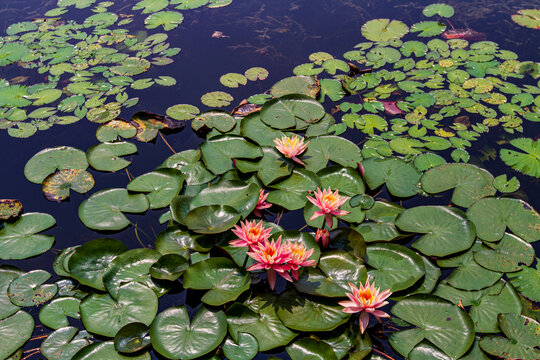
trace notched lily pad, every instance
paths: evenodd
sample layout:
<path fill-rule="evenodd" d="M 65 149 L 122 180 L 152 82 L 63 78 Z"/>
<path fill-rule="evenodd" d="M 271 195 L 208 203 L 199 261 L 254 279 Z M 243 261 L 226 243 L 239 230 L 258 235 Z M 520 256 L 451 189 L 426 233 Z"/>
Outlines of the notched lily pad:
<path fill-rule="evenodd" d="M 43 182 L 42 190 L 46 198 L 51 201 L 62 201 L 68 198 L 70 189 L 78 193 L 83 194 L 91 190 L 94 186 L 95 182 L 93 176 L 87 171 L 79 169 L 65 169 L 59 171 L 54 174 L 48 176 Z"/>

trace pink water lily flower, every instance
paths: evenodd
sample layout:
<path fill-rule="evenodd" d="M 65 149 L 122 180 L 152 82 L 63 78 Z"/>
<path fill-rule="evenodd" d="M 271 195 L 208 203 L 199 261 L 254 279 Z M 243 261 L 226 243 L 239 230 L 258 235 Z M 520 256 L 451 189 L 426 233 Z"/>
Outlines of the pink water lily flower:
<path fill-rule="evenodd" d="M 323 248 L 327 247 L 329 243 L 330 235 L 329 230 L 325 229 L 317 229 L 315 236 L 315 239 L 318 243 L 320 239 L 321 240 L 321 244 Z"/>
<path fill-rule="evenodd" d="M 340 196 L 337 190 L 334 192 L 331 191 L 330 187 L 322 192 L 318 187 L 315 194 L 315 198 L 308 196 L 307 199 L 317 207 L 321 210 L 315 211 L 313 215 L 309 220 L 310 221 L 322 215 L 326 216 L 325 217 L 326 223 L 329 228 L 332 228 L 333 224 L 333 215 L 338 216 L 345 215 L 349 213 L 348 211 L 340 210 L 339 207 L 345 203 L 349 198 L 349 197 Z"/>
<path fill-rule="evenodd" d="M 262 210 L 272 207 L 272 204 L 265 201 L 269 193 L 265 193 L 264 189 L 260 189 L 259 194 L 258 201 L 255 208 L 254 213 L 256 216 L 261 217 L 262 215 Z"/>
<path fill-rule="evenodd" d="M 308 267 L 312 266 L 316 264 L 316 260 L 306 260 L 314 253 L 314 249 L 307 250 L 303 244 L 299 242 L 287 242 L 286 245 L 288 247 L 290 255 L 290 259 L 288 263 L 290 265 L 291 273 L 295 280 L 298 280 L 299 276 L 299 267 Z"/>
<path fill-rule="evenodd" d="M 294 135 L 291 137 L 284 136 L 280 139 L 278 138 L 274 138 L 274 142 L 277 150 L 285 156 L 285 157 L 290 158 L 297 163 L 301 165 L 306 166 L 297 156 L 303 153 L 306 149 L 309 142 L 304 143 L 304 139 L 296 135 Z"/>
<path fill-rule="evenodd" d="M 291 259 L 290 252 L 288 246 L 281 244 L 281 236 L 275 241 L 266 240 L 251 248 L 251 252 L 246 253 L 257 262 L 246 269 L 250 271 L 266 269 L 267 271 L 268 282 L 272 290 L 274 289 L 276 280 L 276 272 L 288 281 L 293 281 L 288 271 L 290 267 L 288 263 Z"/>
<path fill-rule="evenodd" d="M 252 247 L 265 240 L 269 239 L 272 228 L 265 228 L 263 225 L 262 220 L 258 222 L 245 220 L 240 226 L 236 225 L 232 232 L 240 238 L 229 242 L 230 246 L 241 247 L 245 247 L 247 246 Z"/>
<path fill-rule="evenodd" d="M 378 308 L 388 304 L 386 300 L 392 293 L 388 288 L 380 293 L 380 289 L 369 283 L 369 277 L 366 281 L 365 285 L 360 284 L 358 289 L 353 283 L 349 283 L 352 293 L 346 293 L 350 301 L 337 302 L 344 307 L 343 312 L 350 313 L 355 313 L 360 312 L 360 320 L 359 318 L 360 332 L 363 334 L 369 323 L 369 314 L 371 314 L 378 319 L 384 317 L 390 317 L 388 314 L 380 310 L 375 310 Z"/>

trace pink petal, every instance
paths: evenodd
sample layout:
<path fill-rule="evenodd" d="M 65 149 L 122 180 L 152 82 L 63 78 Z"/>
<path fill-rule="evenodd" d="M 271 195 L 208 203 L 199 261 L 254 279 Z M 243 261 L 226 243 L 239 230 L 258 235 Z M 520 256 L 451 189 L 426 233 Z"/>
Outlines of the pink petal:
<path fill-rule="evenodd" d="M 268 271 L 267 269 L 267 276 L 268 282 L 270 286 L 271 290 L 274 290 L 276 279 L 276 275 L 274 270 L 273 269 L 269 269 Z"/>
<path fill-rule="evenodd" d="M 383 311 L 379 310 L 374 310 L 370 312 L 373 315 L 377 317 L 382 317 L 386 318 L 390 317 L 390 315 Z"/>
<path fill-rule="evenodd" d="M 311 218 L 307 221 L 310 221 L 322 215 L 325 215 L 325 213 L 321 211 L 315 211 Z"/>
<path fill-rule="evenodd" d="M 325 218 L 327 226 L 331 229 L 333 225 L 333 216 L 330 214 L 325 214 Z"/>
<path fill-rule="evenodd" d="M 369 324 L 369 313 L 365 312 L 362 312 L 360 315 L 359 322 L 360 328 L 360 332 L 363 334 L 367 328 Z"/>

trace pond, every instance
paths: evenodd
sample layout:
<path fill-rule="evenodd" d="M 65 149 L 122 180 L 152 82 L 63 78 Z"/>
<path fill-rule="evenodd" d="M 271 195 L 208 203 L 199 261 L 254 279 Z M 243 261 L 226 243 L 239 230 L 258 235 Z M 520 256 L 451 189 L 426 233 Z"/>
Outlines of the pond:
<path fill-rule="evenodd" d="M 540 175 L 540 65 L 538 61 L 540 10 L 534 1 L 381 1 L 115 0 L 4 0 L 0 6 L 0 146 L 3 167 L 0 189 L 0 358 L 5 359 L 359 359 L 439 359 L 540 358 L 538 241 L 540 237 L 538 182 Z"/>

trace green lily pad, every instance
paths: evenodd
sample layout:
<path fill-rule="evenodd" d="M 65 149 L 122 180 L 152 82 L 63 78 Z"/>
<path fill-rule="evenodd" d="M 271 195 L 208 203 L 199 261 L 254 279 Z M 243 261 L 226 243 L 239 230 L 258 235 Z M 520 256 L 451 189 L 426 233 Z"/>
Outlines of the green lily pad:
<path fill-rule="evenodd" d="M 297 122 L 314 123 L 323 118 L 325 114 L 325 111 L 321 104 L 308 96 L 304 95 L 293 94 L 280 97 L 269 101 L 264 104 L 261 110 L 260 116 L 262 121 L 269 126 L 276 129 L 285 129 L 297 126 Z"/>
<path fill-rule="evenodd" d="M 480 341 L 480 347 L 485 351 L 493 355 L 504 358 L 517 358 L 527 360 L 531 360 L 539 358 L 540 352 L 536 347 L 539 341 L 538 329 L 540 324 L 535 320 L 519 314 L 499 314 L 499 324 L 503 333 L 508 337 L 506 338 L 492 335 L 483 337 Z"/>
<path fill-rule="evenodd" d="M 274 97 L 278 98 L 286 95 L 295 94 L 300 94 L 308 96 L 315 99 L 320 90 L 320 87 L 314 77 L 310 76 L 294 76 L 292 77 L 284 78 L 273 85 L 270 92 Z"/>
<path fill-rule="evenodd" d="M 440 35 L 442 33 L 446 30 L 446 26 L 443 23 L 434 21 L 425 21 L 414 24 L 410 29 L 411 32 L 417 32 L 419 37 L 428 37 Z"/>
<path fill-rule="evenodd" d="M 224 107 L 229 105 L 235 99 L 231 95 L 225 92 L 219 91 L 210 92 L 205 94 L 201 97 L 201 102 L 205 105 L 211 107 Z"/>
<path fill-rule="evenodd" d="M 397 217 L 395 223 L 398 228 L 407 232 L 422 233 L 427 234 L 415 240 L 412 247 L 427 255 L 440 257 L 445 256 L 469 249 L 475 240 L 476 233 L 473 223 L 467 219 L 465 213 L 458 209 L 440 206 L 419 206 L 406 210 Z"/>
<path fill-rule="evenodd" d="M 485 268 L 493 271 L 504 272 L 506 273 L 521 270 L 522 267 L 531 265 L 534 260 L 535 253 L 533 248 L 530 244 L 516 236 L 511 234 L 505 233 L 502 239 L 496 244 L 487 243 L 483 249 L 474 253 L 474 258 L 477 263 Z"/>
<path fill-rule="evenodd" d="M 454 8 L 446 4 L 440 3 L 435 3 L 437 4 L 433 4 L 429 5 L 423 9 L 423 14 L 428 17 L 435 16 L 433 15 L 438 15 L 447 18 L 452 17 L 454 14 Z"/>
<path fill-rule="evenodd" d="M 101 290 L 106 290 L 103 281 L 103 277 L 113 259 L 127 250 L 127 247 L 119 240 L 108 238 L 98 238 L 90 241 L 76 248 L 72 255 L 66 260 L 68 265 L 69 272 L 72 277 L 82 284 Z"/>
<path fill-rule="evenodd" d="M 440 165 L 425 172 L 421 179 L 422 188 L 429 193 L 439 193 L 450 189 L 455 188 L 452 197 L 452 202 L 458 206 L 469 207 L 482 198 L 494 195 L 496 191 L 492 184 L 494 179 L 490 173 L 472 164 L 460 164 L 452 163 L 450 164 Z"/>
<path fill-rule="evenodd" d="M 9 298 L 7 290 L 11 282 L 25 272 L 17 268 L 13 267 L 4 266 L 0 266 L 0 320 L 8 317 L 16 313 L 20 308 L 20 307 L 12 303 Z"/>
<path fill-rule="evenodd" d="M 291 329 L 301 331 L 329 331 L 346 322 L 349 318 L 350 314 L 342 312 L 343 307 L 334 302 L 320 299 L 313 299 L 301 296 L 293 289 L 284 292 L 279 296 L 276 305 L 276 313 L 284 324 Z"/>
<path fill-rule="evenodd" d="M 231 159 L 236 158 L 250 158 L 248 159 L 258 158 L 263 156 L 262 150 L 257 146 L 249 142 L 242 137 L 228 136 L 223 135 L 213 138 L 203 143 L 200 147 L 202 158 L 208 170 L 209 170 L 215 174 L 222 174 L 229 170 L 233 169 L 233 163 Z"/>
<path fill-rule="evenodd" d="M 379 159 L 374 157 L 360 162 L 364 168 L 364 179 L 371 190 L 374 189 L 385 183 L 389 192 L 394 196 L 403 197 L 409 197 L 415 195 L 418 191 L 418 184 L 421 174 L 412 164 L 406 163 L 403 159 L 397 158 Z"/>
<path fill-rule="evenodd" d="M 237 267 L 232 260 L 224 258 L 209 258 L 211 259 L 201 261 L 189 267 L 184 273 L 183 284 L 184 288 L 190 288 L 202 290 L 210 290 L 200 299 L 205 303 L 214 306 L 222 305 L 230 301 L 234 301 L 236 298 L 250 287 L 250 278 L 248 273 L 243 269 Z"/>
<path fill-rule="evenodd" d="M 173 169 L 161 169 L 141 175 L 130 181 L 127 186 L 126 189 L 133 192 L 145 192 L 150 204 L 150 209 L 156 209 L 168 206 L 172 200 L 179 192 L 182 187 L 184 179 L 184 175 L 179 170 Z"/>
<path fill-rule="evenodd" d="M 303 169 L 294 169 L 290 177 L 269 186 L 272 189 L 276 189 L 270 191 L 267 200 L 269 202 L 283 207 L 288 210 L 297 210 L 303 208 L 308 201 L 306 195 L 307 192 L 316 190 L 316 188 L 321 186 L 319 178 L 313 172 Z"/>
<path fill-rule="evenodd" d="M 131 282 L 122 285 L 118 289 L 118 293 L 117 300 L 113 299 L 110 295 L 94 293 L 83 300 L 80 307 L 82 321 L 86 329 L 90 332 L 109 337 L 114 337 L 118 331 L 127 324 L 134 322 L 140 322 L 150 326 L 156 315 L 158 308 L 158 301 L 154 291 L 144 285 L 135 282 Z"/>
<path fill-rule="evenodd" d="M 504 163 L 516 170 L 528 175 L 538 178 L 540 175 L 540 141 L 529 138 L 518 138 L 510 141 L 510 144 L 524 152 L 506 149 L 500 149 L 500 156 Z"/>
<path fill-rule="evenodd" d="M 237 342 L 228 337 L 222 346 L 225 356 L 230 359 L 245 360 L 251 360 L 257 355 L 259 348 L 257 340 L 252 334 L 240 332 L 237 337 Z"/>
<path fill-rule="evenodd" d="M 54 299 L 49 303 L 40 308 L 39 317 L 40 322 L 44 325 L 55 330 L 69 325 L 68 316 L 72 318 L 80 319 L 79 308 L 81 300 L 73 297 L 60 297 L 55 299 Z"/>
<path fill-rule="evenodd" d="M 56 295 L 58 288 L 56 284 L 44 284 L 51 276 L 51 274 L 43 270 L 34 270 L 24 274 L 11 281 L 7 291 L 10 300 L 13 304 L 21 307 L 32 306 L 36 306 L 45 303 Z"/>
<path fill-rule="evenodd" d="M 221 76 L 219 82 L 223 85 L 230 88 L 238 88 L 240 84 L 241 85 L 246 85 L 247 83 L 247 79 L 244 75 L 236 73 L 228 73 Z"/>
<path fill-rule="evenodd" d="M 34 329 L 34 321 L 31 315 L 23 311 L 19 311 L 13 315 L 0 321 L 0 334 L 3 334 L 0 338 L 0 359 L 7 359 L 21 347 L 22 347 L 31 336 Z"/>
<path fill-rule="evenodd" d="M 501 273 L 489 270 L 482 267 L 474 261 L 474 252 L 482 249 L 481 243 L 477 242 L 466 252 L 462 254 L 444 259 L 439 259 L 437 263 L 439 267 L 457 267 L 448 277 L 447 280 L 449 284 L 457 288 L 467 290 L 479 290 L 492 285 L 500 279 L 502 275 Z"/>
<path fill-rule="evenodd" d="M 51 215 L 43 213 L 25 213 L 15 223 L 6 223 L 0 231 L 0 258 L 4 260 L 13 259 L 24 259 L 41 254 L 50 249 L 54 241 L 54 236 L 50 235 L 37 234 L 51 227 L 57 222 Z"/>
<path fill-rule="evenodd" d="M 265 68 L 259 67 L 253 67 L 248 69 L 247 69 L 244 74 L 244 75 L 247 79 L 251 81 L 264 80 L 268 77 L 269 73 Z"/>
<path fill-rule="evenodd" d="M 385 19 L 375 19 L 367 22 L 363 25 L 361 30 L 363 36 L 367 39 L 371 41 L 389 41 L 399 39 L 406 35 L 409 31 L 409 27 L 400 21 Z"/>
<path fill-rule="evenodd" d="M 220 233 L 231 228 L 241 219 L 242 215 L 233 208 L 229 206 L 219 205 L 207 205 L 198 207 L 188 212 L 185 217 L 185 222 L 189 229 L 197 233 L 208 234 Z"/>
<path fill-rule="evenodd" d="M 113 341 L 107 341 L 105 342 L 99 342 L 91 344 L 85 347 L 78 352 L 73 356 L 72 360 L 91 360 L 96 359 L 119 360 L 150 360 L 151 358 L 150 354 L 147 352 L 134 356 L 127 356 L 123 355 L 116 351 Z"/>
<path fill-rule="evenodd" d="M 252 299 L 245 305 L 238 303 L 233 304 L 227 311 L 227 320 L 230 332 L 232 336 L 238 338 L 239 333 L 246 332 L 254 336 L 258 342 L 260 351 L 267 351 L 282 346 L 287 345 L 297 334 L 285 326 L 276 313 L 276 296 L 267 294 Z M 272 337 L 267 335 L 272 333 Z"/>
<path fill-rule="evenodd" d="M 10 86 L 0 87 L 0 106 L 20 107 L 29 106 L 32 102 L 24 97 L 28 96 L 27 87 L 20 85 L 8 85 Z"/>
<path fill-rule="evenodd" d="M 34 100 L 31 105 L 38 106 L 51 103 L 59 99 L 62 95 L 62 91 L 58 89 L 44 89 L 36 92 L 25 97 L 28 99 Z"/>
<path fill-rule="evenodd" d="M 257 161 L 241 160 L 236 160 L 236 166 L 239 171 L 244 173 L 257 172 L 257 175 L 264 185 L 268 185 L 276 180 L 286 177 L 291 174 L 293 168 L 292 164 L 284 158 L 282 154 L 277 151 L 274 147 L 262 147 L 263 154 L 263 158 Z"/>
<path fill-rule="evenodd" d="M 497 241 L 503 237 L 507 226 L 515 235 L 530 243 L 540 239 L 540 227 L 538 226 L 540 215 L 528 204 L 522 200 L 510 198 L 485 198 L 478 201 L 467 210 L 467 216 L 476 225 L 477 235 L 480 239 L 490 242 Z"/>
<path fill-rule="evenodd" d="M 182 256 L 178 254 L 173 253 L 161 256 L 158 261 L 153 264 L 150 269 L 150 275 L 154 278 L 161 280 L 165 280 L 174 281 L 179 278 L 182 274 L 189 266 L 188 261 Z"/>
<path fill-rule="evenodd" d="M 199 207 L 209 205 L 219 205 L 230 206 L 240 213 L 245 218 L 254 210 L 258 200 L 259 188 L 255 183 L 247 184 L 236 180 L 229 181 L 225 180 L 204 189 L 192 199 L 189 206 L 190 210 L 193 210 Z"/>
<path fill-rule="evenodd" d="M 343 166 L 356 167 L 362 158 L 360 150 L 357 145 L 350 141 L 340 137 L 331 135 L 327 136 L 321 136 L 309 139 L 310 141 L 308 148 L 303 157 L 305 159 L 306 169 L 315 172 L 319 171 L 326 167 L 329 161 L 330 161 Z"/>
<path fill-rule="evenodd" d="M 87 171 L 80 169 L 64 169 L 48 176 L 43 182 L 43 193 L 48 200 L 55 201 L 61 201 L 66 199 L 69 197 L 70 189 L 78 193 L 83 194 L 91 190 L 94 186 L 95 182 L 93 176 Z"/>
<path fill-rule="evenodd" d="M 80 150 L 71 147 L 61 146 L 60 147 L 48 148 L 41 151 L 34 155 L 26 164 L 24 170 L 25 177 L 31 182 L 40 184 L 48 176 L 58 170 L 73 169 L 77 169 L 86 170 L 88 166 L 88 162 L 85 153 Z"/>
<path fill-rule="evenodd" d="M 292 360 L 312 359 L 313 360 L 338 360 L 338 359 L 331 345 L 323 341 L 310 338 L 305 338 L 307 339 L 298 340 L 286 347 L 286 350 Z"/>
<path fill-rule="evenodd" d="M 467 352 L 474 340 L 475 335 L 473 322 L 468 316 L 465 311 L 448 301 L 432 295 L 412 295 L 401 301 L 392 307 L 392 313 L 408 323 L 418 327 L 391 333 L 389 341 L 393 348 L 403 356 L 408 356 L 412 349 L 425 338 L 443 351 L 447 355 L 452 358 L 458 358 Z"/>
<path fill-rule="evenodd" d="M 383 243 L 381 244 L 371 244 L 367 246 L 367 264 L 374 269 L 368 270 L 368 274 L 374 284 L 382 290 L 389 289 L 393 292 L 406 289 L 410 287 L 425 274 L 425 269 L 422 259 L 418 254 L 403 246 L 390 243 Z"/>
<path fill-rule="evenodd" d="M 192 122 L 192 127 L 196 132 L 204 127 L 211 129 L 216 129 L 224 133 L 229 131 L 233 129 L 236 125 L 236 121 L 233 116 L 228 113 L 224 111 L 216 110 L 205 112 L 195 117 L 195 118 Z"/>
<path fill-rule="evenodd" d="M 243 118 L 240 126 L 242 135 L 247 138 L 253 141 L 261 146 L 272 147 L 276 144 L 272 141 L 276 138 L 282 138 L 285 134 L 279 130 L 274 129 L 262 122 L 259 113 L 253 113 Z"/>
<path fill-rule="evenodd" d="M 95 230 L 120 230 L 131 224 L 123 213 L 142 213 L 149 209 L 149 199 L 143 194 L 130 195 L 126 189 L 119 188 L 113 189 L 102 190 L 93 194 L 87 199 L 83 201 L 79 207 L 79 217 L 84 224 L 88 227 Z"/>
<path fill-rule="evenodd" d="M 540 26 L 540 9 L 521 9 L 517 11 L 517 13 L 512 15 L 512 20 L 516 23 L 522 26 L 534 29 L 538 29 Z"/>
<path fill-rule="evenodd" d="M 163 295 L 167 290 L 154 282 L 151 278 L 149 272 L 151 266 L 162 256 L 158 251 L 151 249 L 131 249 L 120 254 L 111 261 L 102 277 L 103 283 L 111 296 L 117 300 L 119 296 L 119 291 L 122 285 L 127 283 L 134 282 L 140 283 L 153 290 L 159 296 Z"/>
<path fill-rule="evenodd" d="M 144 21 L 145 27 L 148 29 L 154 29 L 160 26 L 162 26 L 165 31 L 169 31 L 176 28 L 183 22 L 184 18 L 183 14 L 179 12 L 175 11 L 159 11 L 161 12 L 156 12 L 148 16 Z"/>
<path fill-rule="evenodd" d="M 127 122 L 119 120 L 112 120 L 104 124 L 99 127 L 96 132 L 96 138 L 101 142 L 110 142 L 117 141 L 120 137 L 126 139 L 134 137 L 137 133 L 137 128 L 131 124 Z"/>
<path fill-rule="evenodd" d="M 174 105 L 170 107 L 166 110 L 166 114 L 172 118 L 176 120 L 189 120 L 194 118 L 201 112 L 198 108 L 192 105 L 186 104 L 177 104 L 179 105 Z"/>
<path fill-rule="evenodd" d="M 119 330 L 115 336 L 114 343 L 115 349 L 120 352 L 125 353 L 134 353 L 139 351 L 151 345 L 151 340 L 149 334 L 149 328 L 146 324 L 138 322 L 130 323 L 126 325 Z"/>
<path fill-rule="evenodd" d="M 52 333 L 45 339 L 41 345 L 41 353 L 49 360 L 70 360 L 81 349 L 90 344 L 90 341 L 86 338 L 90 335 L 84 331 L 80 333 L 77 327 L 66 326 L 58 329 Z"/>
<path fill-rule="evenodd" d="M 515 177 L 513 177 L 509 180 L 508 181 L 507 176 L 508 175 L 504 174 L 496 177 L 493 182 L 493 186 L 499 191 L 503 193 L 510 193 L 514 192 L 518 190 L 520 186 L 520 184 L 519 180 Z"/>
<path fill-rule="evenodd" d="M 309 268 L 302 272 L 299 280 L 294 283 L 295 287 L 299 292 L 314 295 L 329 297 L 343 297 L 346 293 L 350 291 L 349 282 L 355 284 L 361 283 L 364 284 L 367 278 L 367 272 L 365 266 L 354 256 L 347 252 L 341 251 L 330 251 L 323 254 L 319 259 L 318 268 Z"/>
<path fill-rule="evenodd" d="M 154 13 L 155 12 L 162 10 L 168 6 L 170 1 L 166 0 L 143 0 L 138 2 L 132 7 L 132 10 L 142 10 L 142 14 Z"/>
<path fill-rule="evenodd" d="M 521 294 L 534 301 L 539 302 L 540 300 L 540 272 L 537 258 L 537 264 L 535 269 L 531 267 L 524 267 L 519 271 L 512 273 L 507 274 L 508 279 L 511 281 L 512 285 L 519 290 Z"/>
<path fill-rule="evenodd" d="M 140 74 L 148 70 L 150 66 L 150 62 L 143 58 L 133 57 L 129 57 L 124 60 L 118 65 L 112 67 L 108 70 L 115 74 L 125 76 L 131 76 Z"/>
<path fill-rule="evenodd" d="M 133 154 L 137 152 L 137 148 L 135 144 L 128 142 L 117 142 L 113 143 L 101 143 L 93 146 L 88 149 L 87 154 L 88 161 L 93 168 L 99 171 L 109 171 L 114 172 L 123 169 L 131 164 L 131 162 L 122 158 L 122 156 Z"/>
<path fill-rule="evenodd" d="M 206 354 L 212 351 L 221 343 L 227 332 L 227 319 L 225 315 L 222 311 L 212 311 L 207 309 L 203 304 L 191 321 L 187 310 L 185 306 L 169 308 L 158 315 L 152 325 L 150 330 L 150 334 L 153 348 L 159 353 L 167 358 L 186 359 L 192 359 Z"/>
<path fill-rule="evenodd" d="M 185 176 L 185 180 L 188 185 L 198 185 L 207 183 L 216 177 L 206 169 L 203 163 L 200 159 L 201 155 L 199 150 L 187 150 L 176 154 L 175 154 L 166 159 L 160 167 L 161 168 L 175 168 L 181 171 Z"/>

